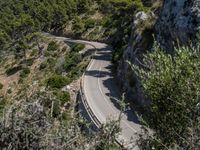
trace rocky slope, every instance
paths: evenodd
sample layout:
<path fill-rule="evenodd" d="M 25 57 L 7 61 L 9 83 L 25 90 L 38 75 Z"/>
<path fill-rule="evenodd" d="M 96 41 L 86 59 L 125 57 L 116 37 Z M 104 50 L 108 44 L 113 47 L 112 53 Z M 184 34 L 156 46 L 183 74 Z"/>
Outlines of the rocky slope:
<path fill-rule="evenodd" d="M 118 75 L 121 81 L 120 84 L 121 88 L 127 93 L 127 97 L 132 101 L 136 101 L 143 105 L 149 103 L 145 100 L 144 95 L 142 92 L 140 81 L 134 73 L 129 66 L 126 61 L 128 60 L 133 63 L 142 66 L 142 55 L 146 50 L 150 50 L 152 46 L 153 40 L 153 34 L 163 49 L 170 53 L 173 52 L 174 43 L 177 43 L 178 40 L 180 44 L 188 45 L 187 44 L 192 41 L 195 44 L 196 34 L 199 29 L 200 25 L 200 1 L 198 0 L 190 1 L 192 0 L 164 0 L 163 5 L 159 11 L 149 12 L 148 13 L 142 12 L 137 13 L 135 16 L 132 28 L 132 33 L 129 44 L 127 48 L 124 52 L 123 56 L 119 64 L 118 71 Z"/>
<path fill-rule="evenodd" d="M 158 21 L 156 25 L 156 33 L 157 39 L 162 47 L 166 50 L 169 51 L 173 50 L 173 42 L 176 42 L 177 38 L 179 40 L 180 44 L 188 44 L 189 40 L 194 41 L 196 34 L 199 29 L 200 25 L 200 1 L 198 0 L 192 0 L 194 1 L 188 0 L 180 0 L 176 1 L 172 0 L 165 0 L 162 10 L 161 16 Z"/>

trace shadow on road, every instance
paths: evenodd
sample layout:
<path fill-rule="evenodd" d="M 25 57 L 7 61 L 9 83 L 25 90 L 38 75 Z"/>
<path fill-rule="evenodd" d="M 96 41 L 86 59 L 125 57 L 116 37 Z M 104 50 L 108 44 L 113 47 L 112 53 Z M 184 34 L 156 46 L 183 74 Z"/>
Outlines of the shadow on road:
<path fill-rule="evenodd" d="M 109 49 L 105 48 L 102 48 L 104 49 L 98 49 L 98 51 L 94 57 L 93 55 L 93 59 L 96 61 L 108 61 L 110 65 L 107 66 L 101 70 L 90 70 L 85 72 L 86 77 L 87 76 L 91 76 L 95 78 L 100 78 L 101 82 L 102 80 L 103 85 L 106 89 L 105 93 L 108 98 L 119 111 L 121 109 L 120 105 L 121 95 L 118 88 L 117 84 L 117 80 L 114 77 L 112 73 L 112 66 L 110 63 L 112 57 L 112 53 L 110 51 L 106 51 Z M 131 121 L 137 124 L 139 124 L 139 122 L 137 116 L 134 112 L 134 111 L 129 108 L 130 109 L 126 109 L 126 110 L 124 113 L 126 114 L 127 120 Z"/>
<path fill-rule="evenodd" d="M 92 71 L 86 71 L 85 74 L 86 75 L 95 77 L 100 78 L 101 78 L 112 75 L 111 73 L 104 71 L 94 70 L 90 70 Z"/>

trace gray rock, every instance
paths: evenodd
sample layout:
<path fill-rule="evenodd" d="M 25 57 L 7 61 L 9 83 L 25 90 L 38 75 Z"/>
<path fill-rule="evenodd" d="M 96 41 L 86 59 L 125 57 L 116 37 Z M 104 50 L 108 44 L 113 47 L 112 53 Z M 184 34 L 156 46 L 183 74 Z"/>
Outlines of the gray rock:
<path fill-rule="evenodd" d="M 126 63 L 127 60 L 131 62 L 131 63 L 138 64 L 139 66 L 138 59 L 141 51 L 142 52 L 145 48 L 144 43 L 145 41 L 140 30 L 138 30 L 138 26 L 142 25 L 141 24 L 141 22 L 143 22 L 149 19 L 149 17 L 152 17 L 152 13 L 151 15 L 147 14 L 144 12 L 138 12 L 135 16 L 133 23 L 132 32 L 128 47 L 127 48 L 124 52 L 123 56 L 119 64 L 118 70 L 119 84 L 121 88 L 126 94 L 127 99 L 130 100 L 136 100 L 140 102 L 142 104 L 146 103 L 143 92 L 141 88 L 141 85 L 138 78 L 131 69 L 131 68 L 127 62 Z M 130 80 L 133 80 L 135 83 L 134 87 L 130 85 Z"/>
<path fill-rule="evenodd" d="M 196 42 L 196 35 L 200 27 L 200 0 L 164 0 L 163 6 L 160 12 L 159 17 L 156 22 L 154 34 L 161 47 L 169 53 L 172 53 L 174 49 L 174 44 L 178 41 L 180 45 L 186 45 L 191 41 L 194 45 Z M 143 105 L 150 103 L 144 96 L 141 84 L 139 79 L 134 72 L 126 62 L 128 59 L 132 63 L 137 65 L 142 66 L 142 55 L 146 50 L 150 50 L 146 46 L 147 42 L 145 38 L 139 29 L 145 25 L 140 23 L 143 22 L 148 21 L 149 17 L 155 17 L 153 13 L 138 12 L 135 16 L 133 23 L 131 36 L 128 48 L 124 50 L 123 56 L 119 63 L 118 71 L 118 75 L 120 83 L 119 83 L 121 88 L 123 92 L 127 93 L 126 97 L 130 100 L 135 100 Z M 130 80 L 133 80 L 134 86 L 130 84 Z"/>
<path fill-rule="evenodd" d="M 138 25 L 139 22 L 142 21 L 146 21 L 144 20 L 148 19 L 148 17 L 146 13 L 142 11 L 143 12 L 139 12 L 135 15 L 134 24 L 135 26 Z"/>
<path fill-rule="evenodd" d="M 72 88 L 68 85 L 64 86 L 61 90 L 61 91 L 66 92 L 70 91 L 71 89 Z"/>
<path fill-rule="evenodd" d="M 198 32 L 200 25 L 200 0 L 192 0 L 194 1 L 188 0 L 165 0 L 164 3 L 160 17 L 156 25 L 156 37 L 162 48 L 169 52 L 173 52 L 174 43 L 178 42 L 176 41 L 178 40 L 180 44 L 184 44 L 183 45 L 187 44 L 192 41 L 193 43 L 197 42 L 195 41 L 196 37 L 196 33 Z"/>

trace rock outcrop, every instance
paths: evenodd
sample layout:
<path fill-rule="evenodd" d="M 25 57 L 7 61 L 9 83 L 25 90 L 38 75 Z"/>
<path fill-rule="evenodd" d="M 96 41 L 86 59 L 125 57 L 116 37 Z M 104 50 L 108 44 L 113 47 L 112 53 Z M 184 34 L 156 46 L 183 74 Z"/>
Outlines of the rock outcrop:
<path fill-rule="evenodd" d="M 137 101 L 143 105 L 147 102 L 146 101 L 142 90 L 140 81 L 136 74 L 132 71 L 130 65 L 126 62 L 129 61 L 134 64 L 141 65 L 142 65 L 141 59 L 144 52 L 146 50 L 151 46 L 148 44 L 153 42 L 153 35 L 152 37 L 153 30 L 152 28 L 155 23 L 154 23 L 156 16 L 152 13 L 138 12 L 135 16 L 133 23 L 131 38 L 127 48 L 124 52 L 123 56 L 119 64 L 118 73 L 118 77 L 121 79 L 120 86 L 122 89 L 122 91 L 126 93 L 126 95 L 127 99 Z"/>
<path fill-rule="evenodd" d="M 173 51 L 174 43 L 178 42 L 177 41 L 181 44 L 188 44 L 188 42 L 195 42 L 195 37 L 197 32 L 198 32 L 200 25 L 200 0 L 165 0 L 164 3 L 160 17 L 157 22 L 155 27 L 156 31 L 156 35 L 157 39 L 160 44 L 165 50 L 169 52 Z"/>
<path fill-rule="evenodd" d="M 170 53 L 173 52 L 174 46 L 177 41 L 181 44 L 185 45 L 189 42 L 195 43 L 196 35 L 199 29 L 200 25 L 200 0 L 165 0 L 162 7 L 158 18 L 152 13 L 147 13 L 141 12 L 137 13 L 134 19 L 132 33 L 129 44 L 127 48 L 124 52 L 123 56 L 119 64 L 118 73 L 119 78 L 120 77 L 121 81 L 120 85 L 123 91 L 127 93 L 127 98 L 138 102 L 143 105 L 148 103 L 143 94 L 140 81 L 134 73 L 129 66 L 126 61 L 128 60 L 134 64 L 142 66 L 142 55 L 146 50 L 150 50 L 153 42 L 152 33 L 163 49 Z"/>

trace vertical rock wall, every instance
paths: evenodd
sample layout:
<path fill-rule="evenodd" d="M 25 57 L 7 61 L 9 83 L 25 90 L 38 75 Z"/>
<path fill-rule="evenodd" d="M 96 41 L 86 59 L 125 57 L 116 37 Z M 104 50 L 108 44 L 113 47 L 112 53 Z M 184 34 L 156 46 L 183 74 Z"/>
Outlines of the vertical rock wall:
<path fill-rule="evenodd" d="M 126 62 L 128 60 L 133 63 L 142 66 L 142 55 L 146 50 L 150 50 L 150 47 L 152 43 L 152 38 L 151 34 L 154 34 L 156 40 L 160 43 L 161 47 L 169 53 L 173 52 L 174 45 L 178 40 L 180 44 L 186 45 L 189 43 L 196 43 L 196 35 L 199 29 L 200 25 L 200 0 L 164 0 L 158 19 L 152 12 L 147 14 L 143 12 L 137 13 L 134 19 L 131 39 L 127 48 L 124 52 L 122 59 L 120 61 L 118 68 L 118 76 L 120 80 L 120 87 L 124 90 L 122 91 L 127 93 L 127 97 L 129 100 L 136 101 L 143 105 L 148 104 L 148 100 L 145 99 L 144 94 L 142 90 L 140 81 L 138 77 L 134 73 Z"/>

